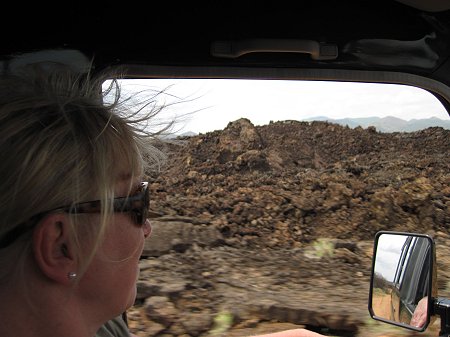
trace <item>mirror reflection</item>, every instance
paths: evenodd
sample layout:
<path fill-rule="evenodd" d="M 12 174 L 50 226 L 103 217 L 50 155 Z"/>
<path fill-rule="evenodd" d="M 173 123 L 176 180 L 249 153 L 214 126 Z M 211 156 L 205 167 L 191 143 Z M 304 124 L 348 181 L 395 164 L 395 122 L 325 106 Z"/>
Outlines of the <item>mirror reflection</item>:
<path fill-rule="evenodd" d="M 405 326 L 413 329 L 424 330 L 428 324 L 430 316 L 429 307 L 431 288 L 431 266 L 432 246 L 431 239 L 425 236 L 393 234 L 384 233 L 378 236 L 376 243 L 376 253 L 374 260 L 371 288 L 371 313 L 374 318 L 383 320 L 393 324 Z"/>

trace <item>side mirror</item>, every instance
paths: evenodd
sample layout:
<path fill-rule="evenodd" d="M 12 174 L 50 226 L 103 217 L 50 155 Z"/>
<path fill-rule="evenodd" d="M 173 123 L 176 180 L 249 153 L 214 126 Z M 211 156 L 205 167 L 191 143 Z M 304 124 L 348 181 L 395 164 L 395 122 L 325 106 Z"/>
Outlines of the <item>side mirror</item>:
<path fill-rule="evenodd" d="M 433 239 L 427 235 L 407 233 L 381 231 L 376 234 L 375 239 L 369 297 L 369 311 L 372 318 L 380 321 L 418 331 L 423 331 L 428 327 L 433 310 L 434 300 L 436 289 L 433 285 L 436 279 L 435 256 L 435 247 Z"/>

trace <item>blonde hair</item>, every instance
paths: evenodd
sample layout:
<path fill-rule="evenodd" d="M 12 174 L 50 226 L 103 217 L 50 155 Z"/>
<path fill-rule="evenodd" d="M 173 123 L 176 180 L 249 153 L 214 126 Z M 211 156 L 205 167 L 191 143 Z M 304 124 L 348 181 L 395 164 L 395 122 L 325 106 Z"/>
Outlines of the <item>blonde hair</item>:
<path fill-rule="evenodd" d="M 165 158 L 164 153 L 157 147 L 158 134 L 169 128 L 169 124 L 158 132 L 149 132 L 146 128 L 149 121 L 162 108 L 156 105 L 154 97 L 148 98 L 148 102 L 135 111 L 130 110 L 129 98 L 121 99 L 118 71 L 110 71 L 95 75 L 81 74 L 62 66 L 49 68 L 37 65 L 0 77 L 0 151 L 2 158 L 0 169 L 0 241 L 4 236 L 27 223 L 34 215 L 56 208 L 90 200 L 94 197 L 102 201 L 101 222 L 95 226 L 80 226 L 79 216 L 71 215 L 73 242 L 79 248 L 85 241 L 99 242 L 112 211 L 112 201 L 117 182 L 124 174 L 130 176 L 130 189 L 132 180 L 160 166 Z M 23 267 L 23 262 L 17 263 L 19 253 L 22 258 L 31 254 L 31 229 L 6 247 L 0 247 L 0 282 L 11 278 L 12 266 Z M 80 252 L 78 257 L 84 270 L 96 249 L 95 245 L 88 256 Z M 111 80 L 106 88 L 101 90 L 106 80 Z"/>

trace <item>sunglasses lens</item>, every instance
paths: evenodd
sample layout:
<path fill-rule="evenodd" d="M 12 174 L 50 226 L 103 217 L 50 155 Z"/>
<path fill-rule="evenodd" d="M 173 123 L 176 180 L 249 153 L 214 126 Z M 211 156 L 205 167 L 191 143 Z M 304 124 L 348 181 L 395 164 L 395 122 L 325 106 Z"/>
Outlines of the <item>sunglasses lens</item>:
<path fill-rule="evenodd" d="M 133 222 L 138 226 L 144 226 L 149 214 L 149 194 L 148 183 L 144 182 L 140 186 L 138 193 L 125 199 L 121 199 L 121 201 L 125 201 L 125 204 L 121 205 L 121 209 L 116 211 L 129 212 Z"/>
<path fill-rule="evenodd" d="M 141 194 L 141 198 L 140 203 L 141 203 L 140 208 L 135 210 L 132 212 L 135 219 L 134 219 L 136 224 L 142 226 L 144 225 L 148 217 L 149 211 L 149 192 L 148 183 L 142 183 L 142 188 L 143 190 Z"/>
<path fill-rule="evenodd" d="M 144 192 L 144 196 L 142 212 L 142 220 L 141 224 L 144 225 L 149 216 L 150 200 L 150 193 L 148 185 L 146 185 L 145 188 Z"/>
<path fill-rule="evenodd" d="M 133 218 L 134 223 L 139 226 L 142 226 L 144 222 L 142 214 L 140 211 L 132 211 L 131 214 Z"/>

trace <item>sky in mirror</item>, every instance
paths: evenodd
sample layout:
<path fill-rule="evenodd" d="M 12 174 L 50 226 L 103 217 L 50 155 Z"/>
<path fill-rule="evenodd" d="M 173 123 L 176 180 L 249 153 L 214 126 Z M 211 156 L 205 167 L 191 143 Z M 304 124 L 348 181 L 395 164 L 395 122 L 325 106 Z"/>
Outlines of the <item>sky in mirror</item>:
<path fill-rule="evenodd" d="M 444 120 L 450 119 L 448 114 L 440 102 L 431 93 L 418 88 L 400 85 L 314 81 L 248 80 L 192 79 L 148 79 L 144 80 L 121 80 L 121 86 L 125 94 L 139 92 L 143 95 L 147 95 L 151 92 L 165 91 L 156 97 L 159 103 L 168 105 L 159 116 L 164 120 L 176 117 L 178 121 L 175 132 L 180 133 L 188 132 L 201 133 L 224 129 L 229 122 L 242 118 L 248 118 L 254 125 L 265 125 L 271 121 L 294 120 L 305 120 L 320 117 L 327 117 L 332 119 L 378 117 L 396 117 L 406 121 L 434 117 Z"/>
<path fill-rule="evenodd" d="M 408 236 L 404 235 L 400 235 L 382 234 L 379 238 L 377 250 L 375 268 L 375 272 L 380 274 L 387 280 L 391 282 L 394 280 L 395 273 L 402 249 L 403 246 Z"/>

